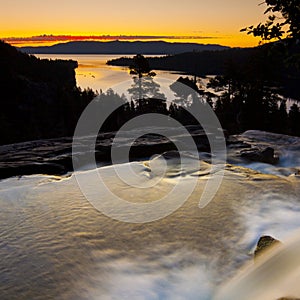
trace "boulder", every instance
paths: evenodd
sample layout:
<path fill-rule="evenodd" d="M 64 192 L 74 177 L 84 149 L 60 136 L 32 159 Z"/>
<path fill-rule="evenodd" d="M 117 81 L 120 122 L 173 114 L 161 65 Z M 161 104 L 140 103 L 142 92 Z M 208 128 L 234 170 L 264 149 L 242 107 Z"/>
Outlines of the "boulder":
<path fill-rule="evenodd" d="M 240 152 L 241 157 L 251 161 L 258 162 L 260 162 L 270 164 L 277 164 L 279 160 L 279 157 L 274 153 L 274 149 L 270 147 L 268 147 L 262 150 L 255 148 L 251 149 L 243 150 Z"/>
<path fill-rule="evenodd" d="M 281 242 L 277 240 L 270 236 L 261 236 L 259 240 L 256 247 L 254 254 L 254 258 L 256 258 L 263 254 L 263 252 L 264 252 L 274 246 L 281 244 Z"/>

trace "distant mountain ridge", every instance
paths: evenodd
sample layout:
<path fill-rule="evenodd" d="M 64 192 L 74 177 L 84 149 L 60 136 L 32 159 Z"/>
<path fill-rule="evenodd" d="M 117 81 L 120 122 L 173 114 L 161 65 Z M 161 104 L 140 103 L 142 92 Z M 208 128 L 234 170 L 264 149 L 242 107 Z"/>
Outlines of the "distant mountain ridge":
<path fill-rule="evenodd" d="M 30 54 L 138 54 L 177 54 L 187 52 L 215 51 L 229 49 L 229 47 L 213 44 L 182 43 L 173 43 L 162 41 L 155 41 L 151 42 L 143 41 L 136 41 L 132 42 L 126 41 L 113 41 L 109 42 L 87 41 L 77 41 L 73 42 L 61 43 L 52 46 L 30 47 L 21 47 L 20 51 Z"/>

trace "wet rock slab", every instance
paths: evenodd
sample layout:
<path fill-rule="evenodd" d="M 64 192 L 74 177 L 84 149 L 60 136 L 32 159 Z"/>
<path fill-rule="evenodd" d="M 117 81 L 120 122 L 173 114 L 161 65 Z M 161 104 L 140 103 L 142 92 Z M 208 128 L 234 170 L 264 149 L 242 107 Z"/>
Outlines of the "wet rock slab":
<path fill-rule="evenodd" d="M 0 146 L 0 179 L 16 176 L 36 174 L 62 175 L 73 170 L 72 153 L 73 137 L 66 137 L 57 139 L 32 141 L 22 143 Z M 97 163 L 111 163 L 111 148 L 113 144 L 121 153 L 130 148 L 129 155 L 129 160 L 147 159 L 155 154 L 161 154 L 167 151 L 177 150 L 176 143 L 185 143 L 188 136 L 183 136 L 174 129 L 168 129 L 169 138 L 151 134 L 142 136 L 136 140 L 132 145 L 128 141 L 128 133 L 124 133 L 119 139 L 114 140 L 115 136 L 115 132 L 100 134 L 94 147 L 89 147 L 90 137 L 83 137 L 77 140 L 75 156 L 84 164 L 88 151 L 92 151 Z M 191 126 L 187 128 L 194 140 L 197 147 L 198 151 L 210 152 L 209 143 L 207 137 L 203 131 L 199 126 Z"/>

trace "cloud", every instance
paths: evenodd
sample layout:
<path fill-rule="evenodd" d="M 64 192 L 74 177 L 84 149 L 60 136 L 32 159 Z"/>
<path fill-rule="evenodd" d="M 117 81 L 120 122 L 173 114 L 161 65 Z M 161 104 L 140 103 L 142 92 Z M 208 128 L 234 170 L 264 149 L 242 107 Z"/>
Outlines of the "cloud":
<path fill-rule="evenodd" d="M 173 40 L 188 40 L 211 39 L 221 38 L 217 36 L 208 36 L 194 35 L 188 36 L 166 35 L 107 35 L 73 35 L 38 35 L 40 36 L 24 37 L 13 37 L 1 38 L 6 42 L 17 45 L 17 44 L 34 43 L 54 43 L 58 42 L 81 41 L 100 41 L 123 40 L 166 40 L 164 39 Z"/>

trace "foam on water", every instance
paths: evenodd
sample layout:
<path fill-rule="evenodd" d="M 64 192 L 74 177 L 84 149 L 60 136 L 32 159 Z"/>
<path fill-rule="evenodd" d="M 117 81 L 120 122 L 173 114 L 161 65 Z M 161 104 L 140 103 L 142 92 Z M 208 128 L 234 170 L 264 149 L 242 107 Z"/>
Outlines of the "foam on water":
<path fill-rule="evenodd" d="M 186 299 L 200 299 L 207 300 L 212 299 L 215 284 L 206 261 L 201 264 L 197 260 L 197 253 L 192 253 L 186 250 L 185 252 L 179 251 L 169 256 L 163 257 L 155 261 L 147 261 L 142 259 L 130 260 L 125 258 L 108 262 L 106 266 L 110 271 L 108 283 L 106 283 L 106 291 L 90 288 L 89 299 L 97 300 L 100 299 L 125 299 L 140 300 L 173 299 L 177 300 Z M 97 285 L 97 280 L 93 283 Z"/>
<path fill-rule="evenodd" d="M 253 253 L 259 238 L 264 235 L 269 235 L 281 241 L 285 242 L 290 236 L 292 234 L 300 228 L 300 211 L 299 200 L 295 197 L 285 201 L 282 195 L 275 194 L 269 193 L 271 194 L 262 195 L 259 202 L 252 201 L 252 205 L 242 207 L 239 212 L 242 216 L 245 222 L 246 230 L 241 242 L 245 244 L 245 248 L 249 249 L 249 253 Z"/>
<path fill-rule="evenodd" d="M 279 162 L 275 165 L 265 163 L 257 162 L 252 162 L 244 160 L 235 161 L 237 165 L 252 169 L 260 172 L 266 174 L 271 174 L 281 176 L 288 176 L 300 173 L 300 138 L 296 137 L 260 131 L 254 130 L 250 130 L 237 137 L 239 140 L 251 145 L 255 148 L 266 149 L 264 148 L 270 147 L 274 149 L 277 156 L 279 156 Z M 228 155 L 235 156 L 232 152 Z"/>

